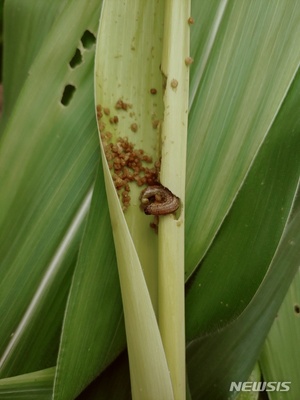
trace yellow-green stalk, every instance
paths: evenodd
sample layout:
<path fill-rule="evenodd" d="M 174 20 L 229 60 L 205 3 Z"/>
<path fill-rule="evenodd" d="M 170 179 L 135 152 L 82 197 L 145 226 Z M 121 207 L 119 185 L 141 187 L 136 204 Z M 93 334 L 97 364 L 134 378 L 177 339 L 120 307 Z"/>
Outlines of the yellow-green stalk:
<path fill-rule="evenodd" d="M 192 60 L 189 53 L 190 24 L 192 20 L 190 14 L 190 0 L 167 0 L 166 4 L 162 67 L 162 71 L 166 78 L 166 85 L 164 97 L 165 110 L 162 131 L 162 152 L 160 177 L 161 183 L 169 189 L 180 198 L 180 208 L 176 215 L 170 214 L 160 218 L 159 227 L 159 320 L 159 325 L 171 378 L 175 400 L 185 400 L 186 387 L 185 380 L 185 327 L 184 304 L 184 216 L 185 194 L 186 149 L 187 135 L 189 73 L 189 67 Z"/>

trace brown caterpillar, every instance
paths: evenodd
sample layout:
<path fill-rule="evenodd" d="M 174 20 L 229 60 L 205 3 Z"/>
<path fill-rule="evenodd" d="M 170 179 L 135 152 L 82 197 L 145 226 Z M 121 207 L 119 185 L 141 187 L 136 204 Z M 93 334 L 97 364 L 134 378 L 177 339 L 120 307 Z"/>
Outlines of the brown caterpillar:
<path fill-rule="evenodd" d="M 143 209 L 146 215 L 165 215 L 173 213 L 179 208 L 180 203 L 180 199 L 176 196 L 168 189 L 161 185 L 152 185 L 154 186 L 149 186 L 141 192 L 140 198 Z"/>

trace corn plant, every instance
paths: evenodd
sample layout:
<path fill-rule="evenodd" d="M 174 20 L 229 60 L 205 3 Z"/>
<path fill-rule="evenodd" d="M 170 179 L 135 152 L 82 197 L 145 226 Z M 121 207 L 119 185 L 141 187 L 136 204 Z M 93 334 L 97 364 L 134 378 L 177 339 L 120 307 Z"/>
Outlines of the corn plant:
<path fill-rule="evenodd" d="M 299 362 L 297 343 L 299 331 L 299 279 L 296 275 L 300 254 L 298 187 L 299 183 L 300 125 L 299 110 L 300 88 L 300 3 L 296 0 L 197 0 L 90 0 L 54 0 L 50 2 L 6 0 L 4 4 L 3 63 L 4 108 L 1 123 L 0 150 L 0 398 L 40 400 L 109 399 L 160 400 L 258 398 L 259 390 L 239 394 L 231 382 L 290 382 L 286 399 L 298 399 L 300 384 L 296 373 Z M 281 391 L 267 393 L 269 400 L 281 399 Z"/>

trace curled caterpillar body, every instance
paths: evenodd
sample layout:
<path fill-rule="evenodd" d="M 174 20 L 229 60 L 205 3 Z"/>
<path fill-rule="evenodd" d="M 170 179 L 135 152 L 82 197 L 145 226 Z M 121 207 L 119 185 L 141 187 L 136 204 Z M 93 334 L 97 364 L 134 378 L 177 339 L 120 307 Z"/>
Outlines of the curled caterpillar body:
<path fill-rule="evenodd" d="M 142 206 L 146 215 L 165 215 L 173 213 L 179 208 L 180 203 L 180 199 L 176 196 L 168 189 L 161 185 L 148 186 L 148 187 L 142 191 L 140 198 Z"/>

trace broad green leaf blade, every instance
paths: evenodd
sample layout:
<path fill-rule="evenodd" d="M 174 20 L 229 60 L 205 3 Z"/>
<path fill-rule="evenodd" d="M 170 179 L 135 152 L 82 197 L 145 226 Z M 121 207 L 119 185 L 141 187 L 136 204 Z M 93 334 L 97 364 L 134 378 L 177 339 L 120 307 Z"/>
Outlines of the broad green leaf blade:
<path fill-rule="evenodd" d="M 55 368 L 50 368 L 43 370 L 34 372 L 10 378 L 2 379 L 0 381 L 0 398 L 3 400 L 50 400 L 52 396 L 52 391 Z"/>
<path fill-rule="evenodd" d="M 260 359 L 260 364 L 265 381 L 270 382 L 287 382 L 290 389 L 288 393 L 276 392 L 269 393 L 270 400 L 279 400 L 284 396 L 291 400 L 296 400 L 299 398 L 300 388 L 299 376 L 300 366 L 299 346 L 300 328 L 299 324 L 300 304 L 299 294 L 300 292 L 300 276 L 298 271 L 281 306 L 266 340 Z M 285 268 L 289 260 L 283 262 L 282 268 Z M 297 244 L 290 243 L 292 246 Z"/>
<path fill-rule="evenodd" d="M 93 51 L 84 48 L 80 41 L 86 29 L 92 30 L 97 22 L 93 14 L 100 7 L 96 0 L 88 6 L 68 3 L 50 31 L 31 69 L 0 142 L 0 175 L 1 185 L 0 208 L 1 265 L 0 312 L 3 322 L 1 332 L 2 375 L 16 374 L 37 368 L 53 365 L 58 344 L 57 333 L 61 326 L 64 301 L 56 295 L 60 281 L 63 288 L 61 294 L 68 289 L 68 270 L 76 256 L 80 232 L 87 209 L 88 193 L 91 188 L 99 155 L 93 105 L 92 77 L 93 73 Z M 77 89 L 68 107 L 60 103 L 66 85 L 72 82 Z M 76 68 L 71 68 L 69 64 L 76 47 L 80 47 L 84 62 Z M 49 306 L 49 299 L 53 299 L 59 312 L 53 319 L 53 314 L 44 315 Z M 39 325 L 44 319 L 50 330 L 46 338 Z M 75 23 L 76 29 L 71 31 L 66 27 Z M 14 365 L 19 356 L 23 360 L 22 364 Z M 24 357 L 24 349 L 31 352 Z M 52 71 L 45 76 L 45 71 Z M 62 35 L 66 39 L 61 42 Z"/>
<path fill-rule="evenodd" d="M 300 170 L 299 160 L 295 155 L 300 153 L 300 120 L 298 112 L 299 102 L 300 74 L 298 74 L 274 123 L 270 130 L 267 140 L 263 144 L 241 189 L 230 212 L 224 222 L 216 238 L 202 263 L 188 290 L 186 298 L 187 316 L 187 330 L 189 339 L 226 325 L 246 308 L 264 279 L 279 242 L 293 203 L 299 180 Z"/>
<path fill-rule="evenodd" d="M 196 29 L 192 39 L 192 48 L 198 56 L 197 43 L 202 48 L 209 48 L 208 54 L 200 60 L 197 58 L 192 66 L 196 71 L 193 76 L 192 83 L 199 86 L 189 89 L 192 95 L 190 102 L 187 180 L 186 260 L 186 274 L 190 276 L 207 249 L 229 209 L 259 148 L 266 136 L 298 68 L 300 57 L 300 26 L 298 22 L 300 14 L 300 3 L 296 0 L 287 3 L 277 0 L 271 3 L 258 0 L 248 1 L 220 1 L 214 20 L 210 19 L 208 23 L 214 23 L 217 31 L 210 29 L 205 46 L 197 35 L 203 31 Z M 204 15 L 209 15 L 211 8 L 210 2 L 195 2 L 192 6 L 192 13 L 195 19 L 195 24 L 206 24 L 202 17 L 202 8 L 208 8 Z"/>
<path fill-rule="evenodd" d="M 192 99 L 194 99 L 205 68 L 211 52 L 214 45 L 219 26 L 222 21 L 223 16 L 228 0 L 212 0 L 208 2 L 197 2 L 194 0 L 192 3 L 192 17 L 194 22 L 191 26 L 191 53 L 194 59 L 194 62 L 191 68 L 190 77 L 190 103 L 192 103 Z"/>
<path fill-rule="evenodd" d="M 103 6 L 97 44 L 95 75 L 95 97 L 100 119 L 99 126 L 102 136 L 101 144 L 106 188 L 115 244 L 123 303 L 128 351 L 129 356 L 132 396 L 135 400 L 140 398 L 173 399 L 173 392 L 169 372 L 152 302 L 156 302 L 153 291 L 151 300 L 143 271 L 155 267 L 156 249 L 149 246 L 156 243 L 151 239 L 154 234 L 148 226 L 147 220 L 139 208 L 139 189 L 131 184 L 130 190 L 132 202 L 125 218 L 105 156 L 109 159 L 111 146 L 107 141 L 105 131 L 109 129 L 109 135 L 117 148 L 125 134 L 134 142 L 135 146 L 142 144 L 142 151 L 149 155 L 155 154 L 158 159 L 157 131 L 153 124 L 153 113 L 161 113 L 159 97 L 157 104 L 152 97 L 163 90 L 155 85 L 162 82 L 162 76 L 159 67 L 159 56 L 162 50 L 161 45 L 162 23 L 164 2 L 150 3 L 132 1 L 119 5 L 117 14 L 114 2 L 105 1 Z M 117 109 L 115 105 L 118 101 L 126 104 L 117 115 L 117 127 L 112 127 L 109 118 L 102 115 L 102 109 L 105 115 Z M 144 71 L 145 59 L 151 60 L 146 71 Z M 136 119 L 134 123 L 138 129 L 133 129 L 130 122 L 133 117 Z M 107 48 L 107 38 L 110 38 L 109 52 L 104 52 Z M 114 174 L 120 169 L 114 161 Z M 138 244 L 149 239 L 146 247 Z M 131 135 L 124 133 L 131 131 Z M 126 24 L 129 19 L 131 24 Z"/>
<path fill-rule="evenodd" d="M 45 38 L 51 29 L 56 19 L 67 3 L 67 0 L 54 0 L 50 2 L 37 2 L 33 0 L 26 0 L 26 2 L 19 0 L 8 0 L 4 2 L 4 35 L 3 40 L 5 44 L 3 51 L 3 57 L 4 61 L 3 70 L 3 77 L 5 96 L 3 119 L 7 120 L 11 115 L 12 110 L 22 87 L 28 75 L 29 68 L 40 49 Z"/>
<path fill-rule="evenodd" d="M 242 315 L 231 324 L 222 330 L 218 331 L 211 335 L 190 342 L 187 351 L 187 361 L 189 381 L 193 399 L 204 398 L 218 400 L 228 399 L 230 385 L 231 381 L 246 381 L 258 358 L 265 339 L 299 265 L 300 253 L 300 233 L 299 229 L 300 219 L 300 213 L 297 213 L 289 224 L 286 230 L 268 273 L 252 302 Z"/>
<path fill-rule="evenodd" d="M 55 383 L 54 399 L 73 399 L 98 375 L 107 367 L 125 346 L 125 338 L 121 298 L 115 254 L 103 177 L 102 168 L 100 169 L 93 192 L 93 197 L 87 224 L 82 241 L 78 262 L 75 271 L 65 316 L 59 353 Z"/>

